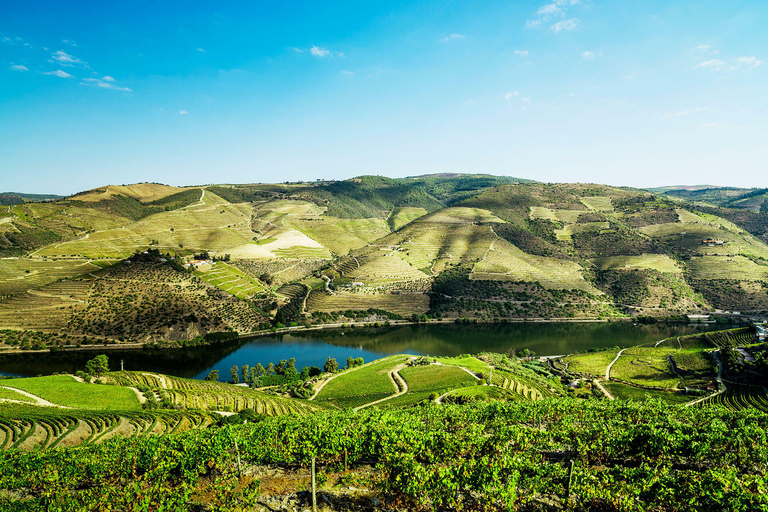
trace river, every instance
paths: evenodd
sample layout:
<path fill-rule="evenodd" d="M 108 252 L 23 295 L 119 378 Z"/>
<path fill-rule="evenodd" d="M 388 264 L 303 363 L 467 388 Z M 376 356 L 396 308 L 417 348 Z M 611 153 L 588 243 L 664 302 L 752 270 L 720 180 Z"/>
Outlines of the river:
<path fill-rule="evenodd" d="M 247 339 L 213 346 L 168 350 L 106 350 L 111 370 L 119 370 L 122 363 L 125 370 L 145 370 L 183 377 L 203 379 L 211 370 L 219 370 L 220 380 L 228 380 L 231 366 L 277 363 L 282 359 L 296 358 L 296 367 L 315 366 L 322 368 L 327 357 L 335 358 L 343 368 L 348 357 L 362 357 L 366 362 L 392 354 L 405 353 L 417 355 L 450 356 L 488 351 L 503 352 L 514 349 L 518 352 L 526 348 L 541 356 L 566 354 L 594 348 L 631 346 L 660 340 L 669 337 L 731 327 L 726 325 L 699 326 L 658 324 L 639 325 L 623 322 L 608 323 L 536 323 L 456 325 L 452 324 L 415 325 L 374 328 L 355 328 L 320 330 Z M 101 352 L 95 351 L 72 352 L 40 352 L 0 356 L 0 374 L 16 376 L 48 375 L 57 372 L 73 373 L 84 368 L 85 362 Z"/>

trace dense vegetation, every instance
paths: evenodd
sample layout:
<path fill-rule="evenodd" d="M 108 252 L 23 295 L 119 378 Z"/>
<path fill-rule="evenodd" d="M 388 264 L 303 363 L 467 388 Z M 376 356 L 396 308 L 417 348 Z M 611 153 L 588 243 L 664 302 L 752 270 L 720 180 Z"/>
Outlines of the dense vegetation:
<path fill-rule="evenodd" d="M 760 510 L 768 506 L 764 484 L 764 468 L 768 460 L 767 416 L 762 413 L 673 407 L 660 403 L 588 402 L 578 403 L 568 400 L 545 400 L 534 403 L 481 403 L 463 406 L 424 407 L 403 411 L 376 411 L 325 413 L 302 418 L 283 417 L 235 426 L 197 430 L 167 436 L 114 439 L 81 448 L 24 453 L 9 450 L 0 455 L 0 497 L 5 510 L 56 509 L 60 510 L 111 509 L 249 508 L 259 496 L 259 481 L 252 478 L 260 465 L 307 465 L 314 456 L 320 465 L 324 481 L 367 488 L 379 495 L 386 505 L 411 509 L 448 507 L 465 510 L 559 509 L 567 505 L 600 510 L 679 510 L 679 506 L 697 510 Z"/>

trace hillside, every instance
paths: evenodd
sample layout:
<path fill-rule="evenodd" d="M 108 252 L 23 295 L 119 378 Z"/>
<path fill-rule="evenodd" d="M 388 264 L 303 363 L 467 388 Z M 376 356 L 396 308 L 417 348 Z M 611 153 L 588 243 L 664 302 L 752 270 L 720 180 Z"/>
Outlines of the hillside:
<path fill-rule="evenodd" d="M 245 334 L 277 326 L 407 318 L 494 321 L 627 318 L 634 316 L 668 318 L 722 309 L 760 316 L 768 307 L 768 213 L 694 203 L 638 190 L 591 184 L 546 184 L 482 175 L 434 175 L 397 179 L 367 176 L 337 182 L 231 185 L 179 188 L 155 184 L 108 186 L 57 201 L 6 206 L 0 216 L 0 328 L 37 332 L 53 344 L 82 343 L 88 338 L 113 342 L 178 341 L 224 330 Z M 158 266 L 128 263 L 151 247 Z"/>

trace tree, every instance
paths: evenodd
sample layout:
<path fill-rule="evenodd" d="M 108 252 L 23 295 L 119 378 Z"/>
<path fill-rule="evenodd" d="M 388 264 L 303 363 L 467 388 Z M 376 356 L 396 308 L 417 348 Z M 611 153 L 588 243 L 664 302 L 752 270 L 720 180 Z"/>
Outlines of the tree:
<path fill-rule="evenodd" d="M 239 382 L 238 372 L 239 370 L 237 365 L 233 365 L 230 370 L 230 371 L 232 378 L 232 383 L 234 384 L 238 384 Z"/>
<path fill-rule="evenodd" d="M 218 381 L 219 375 L 219 371 L 217 370 L 212 370 L 205 378 L 206 381 Z"/>
<path fill-rule="evenodd" d="M 364 364 L 364 359 L 361 357 L 359 357 L 355 359 L 355 364 L 356 366 L 360 366 Z"/>
<path fill-rule="evenodd" d="M 101 373 L 109 371 L 108 366 L 108 359 L 106 355 L 102 354 L 88 361 L 85 366 L 85 370 L 88 374 L 95 375 L 100 378 Z"/>
<path fill-rule="evenodd" d="M 249 365 L 246 364 L 241 366 L 241 368 L 242 382 L 246 383 L 248 382 L 249 372 Z"/>
<path fill-rule="evenodd" d="M 350 356 L 350 357 L 347 358 L 347 368 L 352 368 L 354 365 L 355 367 L 355 362 L 354 358 Z"/>
<path fill-rule="evenodd" d="M 325 363 L 324 367 L 324 371 L 327 373 L 333 373 L 337 371 L 338 369 L 338 364 L 335 358 L 328 357 Z"/>

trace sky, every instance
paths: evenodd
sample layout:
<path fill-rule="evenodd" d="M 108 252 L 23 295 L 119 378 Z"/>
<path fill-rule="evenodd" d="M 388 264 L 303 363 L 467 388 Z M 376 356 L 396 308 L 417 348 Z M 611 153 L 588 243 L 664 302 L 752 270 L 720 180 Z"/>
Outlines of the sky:
<path fill-rule="evenodd" d="M 551 0 L 547 1 L 283 1 L 218 2 L 137 0 L 131 2 L 0 0 L 0 192 L 71 194 L 104 185 L 149 182 L 189 185 L 345 179 L 366 174 L 401 177 L 435 173 L 485 173 L 553 182 L 588 182 L 637 187 L 703 184 L 748 187 L 768 187 L 768 36 L 768 1 Z"/>

